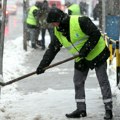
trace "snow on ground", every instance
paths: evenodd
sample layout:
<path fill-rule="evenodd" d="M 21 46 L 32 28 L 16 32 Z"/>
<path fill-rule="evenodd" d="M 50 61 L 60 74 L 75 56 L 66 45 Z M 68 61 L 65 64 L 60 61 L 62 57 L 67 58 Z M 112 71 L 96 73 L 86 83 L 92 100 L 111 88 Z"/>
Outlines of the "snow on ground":
<path fill-rule="evenodd" d="M 12 85 L 1 88 L 2 90 L 0 104 L 0 120 L 67 120 L 67 119 L 64 114 L 72 111 L 76 109 L 74 98 L 74 90 L 55 90 L 50 88 L 45 91 L 41 92 L 35 92 L 27 94 L 21 93 L 17 91 L 17 86 L 16 84 L 12 84 Z M 23 71 L 25 73 L 26 72 L 28 68 L 21 65 L 25 61 L 25 57 L 33 50 L 29 50 L 28 52 L 24 52 L 23 48 L 22 47 L 22 39 L 21 37 L 17 39 L 12 41 L 6 41 L 5 43 L 4 58 L 4 81 L 7 81 L 12 79 L 17 77 L 21 75 Z M 88 117 L 84 118 L 81 118 L 81 120 L 99 120 L 103 119 L 104 113 L 104 108 L 100 91 L 100 89 L 86 89 L 87 103 L 87 107 Z M 120 91 L 116 88 L 115 83 L 115 61 L 113 61 L 113 65 L 109 67 L 110 71 L 109 70 L 110 74 L 109 76 L 113 94 L 118 96 L 118 101 L 120 98 Z"/>

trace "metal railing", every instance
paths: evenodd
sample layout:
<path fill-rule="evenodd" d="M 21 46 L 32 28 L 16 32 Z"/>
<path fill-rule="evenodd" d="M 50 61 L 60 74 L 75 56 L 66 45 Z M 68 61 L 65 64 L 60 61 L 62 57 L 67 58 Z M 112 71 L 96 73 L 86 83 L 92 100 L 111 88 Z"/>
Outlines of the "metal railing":
<path fill-rule="evenodd" d="M 119 87 L 120 81 L 120 52 L 119 48 L 120 50 L 119 46 L 120 42 L 119 40 L 114 40 L 107 36 L 107 34 L 103 34 L 101 31 L 101 33 L 105 40 L 108 46 L 110 51 L 109 64 L 110 65 L 111 65 L 114 58 L 116 57 L 116 84 L 119 88 L 120 90 L 120 85 Z M 113 48 L 113 44 L 115 44 L 115 48 Z"/>

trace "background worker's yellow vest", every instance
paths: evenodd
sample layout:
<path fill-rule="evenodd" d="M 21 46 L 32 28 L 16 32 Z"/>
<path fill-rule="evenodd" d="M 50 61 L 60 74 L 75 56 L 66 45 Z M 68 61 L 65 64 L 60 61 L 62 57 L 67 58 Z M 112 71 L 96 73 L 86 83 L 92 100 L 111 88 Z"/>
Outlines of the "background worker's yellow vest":
<path fill-rule="evenodd" d="M 28 16 L 26 22 L 27 23 L 31 25 L 37 25 L 37 22 L 33 14 L 33 12 L 36 8 L 37 11 L 39 9 L 35 6 L 32 6 L 29 11 L 28 14 Z"/>
<path fill-rule="evenodd" d="M 82 31 L 80 27 L 78 21 L 78 17 L 80 16 L 71 16 L 70 19 L 70 38 L 71 42 L 69 42 L 65 36 L 63 36 L 61 32 L 57 31 L 57 28 L 55 28 L 55 34 L 58 39 L 63 46 L 68 49 L 68 50 L 73 56 L 79 53 L 77 52 L 80 51 L 80 50 L 86 42 L 88 40 L 89 36 L 88 36 L 84 33 Z M 106 45 L 104 39 L 101 37 L 103 36 L 101 36 L 98 42 L 95 47 L 91 50 L 85 59 L 88 59 L 86 60 L 91 61 L 101 53 L 104 49 Z M 79 58 L 76 58 L 76 62 L 77 62 L 82 58 L 77 57 Z"/>
<path fill-rule="evenodd" d="M 72 11 L 72 15 L 80 15 L 81 14 L 80 11 L 80 6 L 77 4 L 73 4 L 69 7 L 67 8 Z"/>

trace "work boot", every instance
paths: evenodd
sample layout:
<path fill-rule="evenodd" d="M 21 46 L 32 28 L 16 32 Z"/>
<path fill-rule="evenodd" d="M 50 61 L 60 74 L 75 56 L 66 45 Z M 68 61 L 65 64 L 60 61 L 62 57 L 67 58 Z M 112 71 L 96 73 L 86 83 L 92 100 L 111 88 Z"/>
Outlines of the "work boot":
<path fill-rule="evenodd" d="M 66 117 L 69 118 L 75 118 L 86 117 L 87 115 L 86 111 L 82 111 L 77 109 L 78 110 L 76 110 L 69 114 L 66 114 Z"/>
<path fill-rule="evenodd" d="M 106 110 L 106 112 L 104 118 L 106 120 L 112 120 L 113 117 L 112 110 Z"/>

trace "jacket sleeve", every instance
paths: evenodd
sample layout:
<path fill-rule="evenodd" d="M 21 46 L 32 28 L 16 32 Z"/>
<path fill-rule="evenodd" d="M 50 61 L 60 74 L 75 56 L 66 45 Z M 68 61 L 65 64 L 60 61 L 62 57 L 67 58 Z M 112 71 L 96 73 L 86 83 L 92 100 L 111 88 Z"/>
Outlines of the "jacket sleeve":
<path fill-rule="evenodd" d="M 56 55 L 60 50 L 60 49 L 62 46 L 56 37 L 55 35 L 53 38 L 53 39 L 49 45 L 48 48 L 43 56 L 43 57 L 41 61 L 39 66 L 44 67 L 42 68 L 49 66 L 52 61 L 55 57 Z"/>
<path fill-rule="evenodd" d="M 85 34 L 89 36 L 89 37 L 87 41 L 83 46 L 79 52 L 80 52 L 81 57 L 86 57 L 91 50 L 95 47 L 98 42 L 101 35 L 100 31 L 99 30 L 95 24 L 89 19 L 91 18 L 85 17 L 80 17 L 79 19 L 79 23 L 82 30 Z"/>

